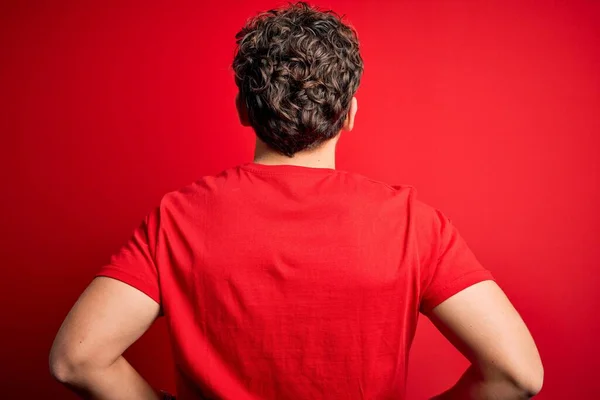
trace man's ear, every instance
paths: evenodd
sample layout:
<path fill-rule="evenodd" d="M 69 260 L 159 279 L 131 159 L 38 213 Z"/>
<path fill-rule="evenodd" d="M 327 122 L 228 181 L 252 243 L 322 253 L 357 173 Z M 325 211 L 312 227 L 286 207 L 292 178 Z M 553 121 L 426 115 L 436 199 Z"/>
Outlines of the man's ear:
<path fill-rule="evenodd" d="M 241 98 L 239 92 L 238 92 L 236 96 L 236 107 L 238 114 L 239 119 L 241 124 L 244 126 L 250 126 L 247 109 L 245 103 Z"/>
<path fill-rule="evenodd" d="M 349 109 L 342 129 L 346 131 L 350 131 L 352 130 L 354 126 L 355 116 L 358 109 L 358 105 L 356 97 L 352 97 Z"/>

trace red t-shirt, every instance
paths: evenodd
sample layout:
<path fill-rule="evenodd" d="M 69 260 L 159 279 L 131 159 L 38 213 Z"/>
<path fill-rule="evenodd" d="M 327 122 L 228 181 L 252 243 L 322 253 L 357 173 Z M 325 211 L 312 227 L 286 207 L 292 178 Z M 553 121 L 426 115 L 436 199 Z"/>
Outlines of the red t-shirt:
<path fill-rule="evenodd" d="M 177 191 L 168 193 L 98 275 L 116 278 L 140 290 L 160 304 L 168 324 L 176 367 L 178 400 L 209 398 L 242 400 L 251 399 L 400 399 L 404 395 L 408 355 L 420 311 L 426 314 L 450 296 L 478 282 L 493 279 L 489 271 L 483 268 L 449 219 L 438 210 L 418 200 L 414 187 L 385 184 L 352 172 L 326 168 L 257 164 L 252 161 L 203 178 Z"/>

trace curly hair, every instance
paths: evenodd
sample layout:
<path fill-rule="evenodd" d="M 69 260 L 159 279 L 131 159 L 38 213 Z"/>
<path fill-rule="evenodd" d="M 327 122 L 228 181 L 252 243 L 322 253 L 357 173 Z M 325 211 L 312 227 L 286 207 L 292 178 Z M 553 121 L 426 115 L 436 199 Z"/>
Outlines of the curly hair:
<path fill-rule="evenodd" d="M 297 2 L 286 7 L 263 12 L 250 19 L 236 35 L 237 46 L 233 63 L 236 84 L 239 90 L 240 99 L 246 106 L 250 123 L 259 138 L 276 151 L 289 157 L 300 151 L 314 149 L 324 142 L 336 136 L 343 126 L 353 96 L 358 88 L 364 68 L 356 32 L 352 27 L 342 22 L 343 17 L 330 10 L 322 11 L 303 2 Z"/>

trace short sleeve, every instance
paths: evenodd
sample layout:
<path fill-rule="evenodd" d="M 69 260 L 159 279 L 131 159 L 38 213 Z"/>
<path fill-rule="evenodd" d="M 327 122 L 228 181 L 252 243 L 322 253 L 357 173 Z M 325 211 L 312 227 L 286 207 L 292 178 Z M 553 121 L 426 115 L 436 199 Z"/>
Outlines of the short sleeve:
<path fill-rule="evenodd" d="M 158 208 L 151 211 L 133 232 L 128 241 L 124 243 L 118 251 L 112 255 L 109 262 L 105 265 L 101 267 L 95 276 L 103 276 L 113 278 L 123 282 L 141 291 L 160 304 L 160 293 L 157 266 L 156 268 L 154 246 L 156 242 L 155 238 L 158 227 Z"/>
<path fill-rule="evenodd" d="M 435 235 L 431 239 L 433 253 L 428 265 L 422 266 L 421 277 L 422 286 L 421 295 L 421 310 L 424 314 L 428 314 L 435 307 L 447 299 L 470 286 L 485 280 L 494 280 L 490 271 L 483 267 L 449 218 L 437 209 L 433 209 L 434 217 L 432 234 Z"/>

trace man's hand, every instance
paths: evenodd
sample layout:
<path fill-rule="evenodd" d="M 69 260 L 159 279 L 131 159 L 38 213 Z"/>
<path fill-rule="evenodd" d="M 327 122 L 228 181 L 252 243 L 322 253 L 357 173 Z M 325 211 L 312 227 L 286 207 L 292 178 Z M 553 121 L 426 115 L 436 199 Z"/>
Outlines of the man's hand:
<path fill-rule="evenodd" d="M 134 288 L 117 280 L 105 277 L 96 277 L 86 289 L 68 314 L 57 335 L 50 354 L 50 371 L 56 379 L 86 398 L 107 400 L 118 399 L 158 400 L 159 396 L 122 356 L 123 352 L 145 332 L 159 315 L 160 306 L 148 296 Z"/>

